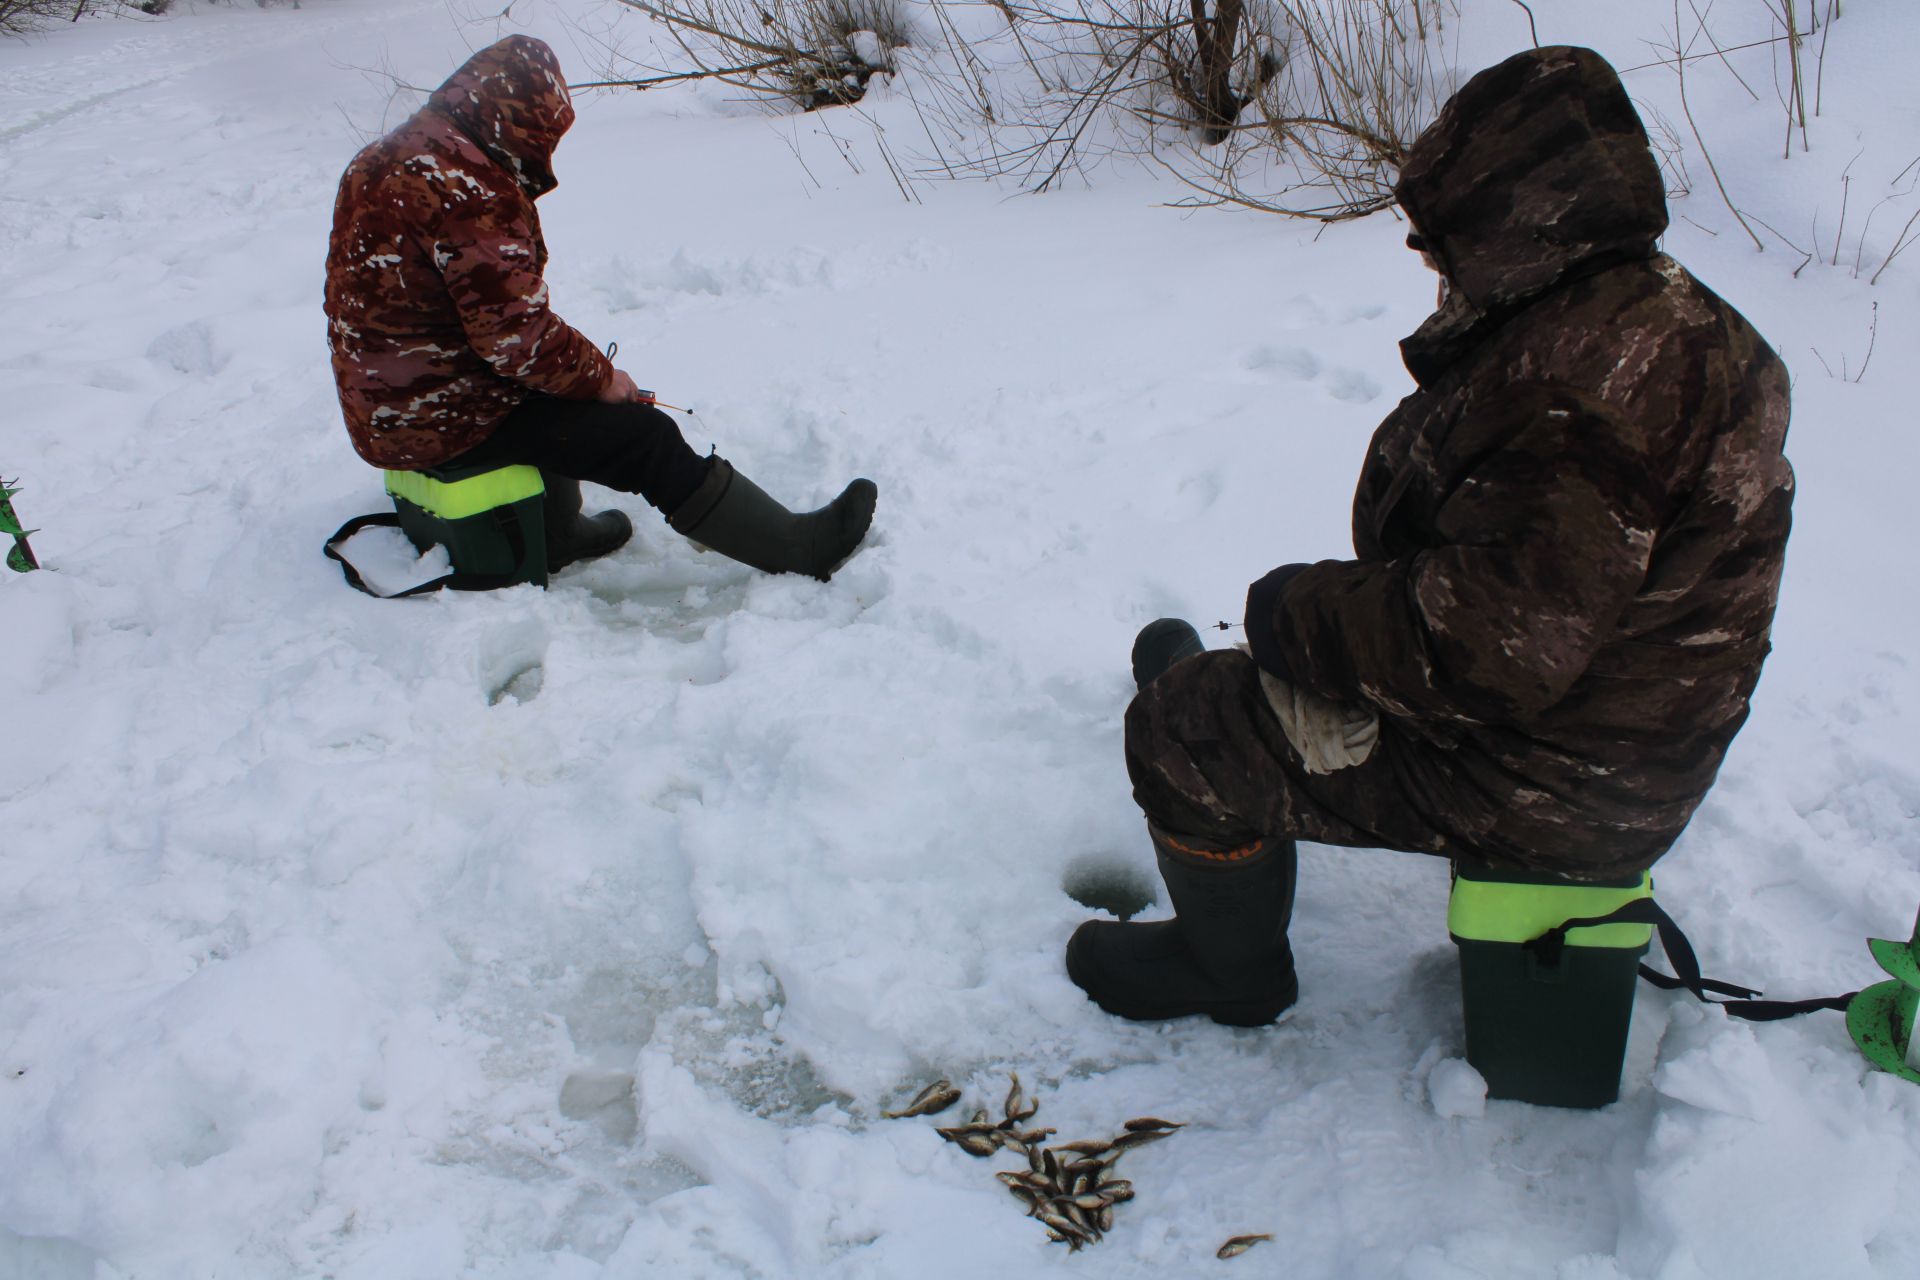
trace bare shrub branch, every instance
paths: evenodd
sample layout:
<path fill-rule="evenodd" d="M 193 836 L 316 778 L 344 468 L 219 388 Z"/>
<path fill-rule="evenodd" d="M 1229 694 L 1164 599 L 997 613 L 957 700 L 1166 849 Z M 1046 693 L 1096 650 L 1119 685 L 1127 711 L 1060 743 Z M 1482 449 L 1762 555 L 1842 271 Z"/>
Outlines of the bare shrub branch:
<path fill-rule="evenodd" d="M 1877 321 L 1878 301 L 1872 303 L 1872 317 L 1868 348 L 1861 367 L 1858 373 L 1852 380 L 1856 383 L 1860 382 L 1864 377 L 1871 360 L 1877 338 Z"/>
<path fill-rule="evenodd" d="M 1537 49 L 1540 45 L 1535 16 L 1531 7 L 1525 0 L 1511 0 L 1525 12 L 1529 28 L 1530 39 L 1533 47 Z"/>
<path fill-rule="evenodd" d="M 1916 221 L 1920 221 L 1920 210 L 1916 210 L 1896 237 L 1894 245 L 1869 281 L 1869 285 L 1877 285 L 1881 276 L 1899 254 L 1916 240 L 1920 240 L 1920 233 L 1913 232 Z"/>
<path fill-rule="evenodd" d="M 1439 46 L 1443 20 L 1453 0 L 1211 0 L 1040 0 L 1007 10 L 1024 34 L 1027 57 L 1041 91 L 1016 106 L 984 151 L 963 163 L 965 171 L 1016 175 L 1032 189 L 1049 190 L 1099 148 L 1148 156 L 1169 169 L 1196 194 L 1188 204 L 1227 204 L 1320 220 L 1359 217 L 1392 204 L 1391 183 L 1409 144 L 1436 112 L 1451 69 Z"/>
<path fill-rule="evenodd" d="M 22 36 L 53 22 L 76 22 L 88 13 L 117 7 L 119 0 L 0 0 L 0 35 Z"/>
<path fill-rule="evenodd" d="M 910 42 L 898 0 L 615 0 L 658 20 L 695 70 L 662 70 L 650 77 L 609 76 L 578 87 L 647 86 L 712 78 L 758 95 L 792 101 L 809 110 L 859 102 L 874 74 L 892 74 L 894 51 Z"/>
<path fill-rule="evenodd" d="M 1671 51 L 1674 55 L 1670 64 L 1674 69 L 1683 113 L 1724 203 L 1752 240 L 1757 251 L 1764 252 L 1765 246 L 1733 202 L 1691 111 L 1686 92 L 1686 64 L 1690 59 L 1692 39 L 1682 46 L 1679 33 L 1681 29 L 1678 0 L 1673 5 L 1674 22 L 1674 44 Z M 1701 17 L 1695 38 L 1705 29 L 1704 17 Z"/>

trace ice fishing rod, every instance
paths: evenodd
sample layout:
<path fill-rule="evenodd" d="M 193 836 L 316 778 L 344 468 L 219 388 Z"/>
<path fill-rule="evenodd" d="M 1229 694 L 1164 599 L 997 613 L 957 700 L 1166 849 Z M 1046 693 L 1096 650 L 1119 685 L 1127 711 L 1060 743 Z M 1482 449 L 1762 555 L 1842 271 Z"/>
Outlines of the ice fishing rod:
<path fill-rule="evenodd" d="M 650 406 L 678 411 L 691 416 L 698 416 L 693 409 L 676 406 L 659 401 L 655 393 L 650 390 L 636 388 L 636 401 Z M 617 339 L 608 343 L 605 354 L 610 361 L 618 352 Z"/>

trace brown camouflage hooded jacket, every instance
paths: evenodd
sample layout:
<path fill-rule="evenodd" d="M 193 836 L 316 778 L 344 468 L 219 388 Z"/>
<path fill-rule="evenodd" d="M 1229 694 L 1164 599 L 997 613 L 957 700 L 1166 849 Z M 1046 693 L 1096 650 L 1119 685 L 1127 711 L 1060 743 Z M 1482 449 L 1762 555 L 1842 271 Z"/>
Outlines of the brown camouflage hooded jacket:
<path fill-rule="evenodd" d="M 593 399 L 613 373 L 605 356 L 550 309 L 543 273 L 547 254 L 534 201 L 556 186 L 551 155 L 575 116 L 555 55 L 541 40 L 514 35 L 476 53 L 408 121 L 355 156 L 341 180 L 328 255 L 325 300 L 333 367 L 344 416 L 356 451 L 373 465 L 397 469 L 429 468 L 479 444 L 522 399 L 536 390 L 567 399 Z"/>
<path fill-rule="evenodd" d="M 1354 560 L 1314 564 L 1285 582 L 1267 625 L 1291 678 L 1327 696 L 1374 704 L 1395 732 L 1424 744 L 1407 791 L 1429 822 L 1495 859 L 1590 878 L 1646 867 L 1672 844 L 1711 785 L 1761 672 L 1781 574 L 1794 476 L 1781 451 L 1789 417 L 1786 369 L 1741 315 L 1653 245 L 1668 223 L 1660 176 L 1642 128 L 1613 70 L 1590 50 L 1559 47 L 1523 53 L 1471 79 L 1414 146 L 1396 189 L 1401 206 L 1452 288 L 1449 299 L 1402 347 L 1419 387 L 1380 425 L 1370 446 L 1353 505 Z"/>

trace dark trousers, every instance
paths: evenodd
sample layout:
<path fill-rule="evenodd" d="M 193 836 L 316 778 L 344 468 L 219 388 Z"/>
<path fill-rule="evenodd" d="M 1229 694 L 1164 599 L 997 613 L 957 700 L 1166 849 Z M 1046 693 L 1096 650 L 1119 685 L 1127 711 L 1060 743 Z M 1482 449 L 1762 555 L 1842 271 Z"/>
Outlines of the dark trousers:
<path fill-rule="evenodd" d="M 443 466 L 534 465 L 545 473 L 640 495 L 652 506 L 669 515 L 689 497 L 706 476 L 711 462 L 688 446 L 674 420 L 653 405 L 564 400 L 536 393 L 517 406 L 486 440 Z"/>

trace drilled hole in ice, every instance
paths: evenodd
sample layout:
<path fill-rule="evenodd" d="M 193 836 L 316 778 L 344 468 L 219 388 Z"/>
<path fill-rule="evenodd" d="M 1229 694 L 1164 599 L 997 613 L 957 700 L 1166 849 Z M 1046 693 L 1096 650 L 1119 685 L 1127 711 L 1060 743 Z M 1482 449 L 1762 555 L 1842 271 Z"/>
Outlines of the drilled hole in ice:
<path fill-rule="evenodd" d="M 1144 869 L 1107 854 L 1088 854 L 1075 859 L 1067 868 L 1062 880 L 1062 890 L 1070 897 L 1085 907 L 1106 912 L 1125 921 L 1157 901 L 1157 891 L 1152 878 Z"/>

